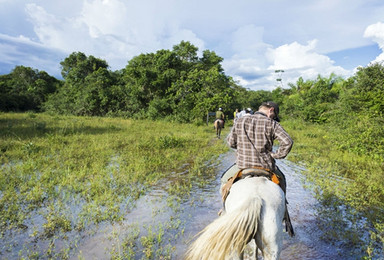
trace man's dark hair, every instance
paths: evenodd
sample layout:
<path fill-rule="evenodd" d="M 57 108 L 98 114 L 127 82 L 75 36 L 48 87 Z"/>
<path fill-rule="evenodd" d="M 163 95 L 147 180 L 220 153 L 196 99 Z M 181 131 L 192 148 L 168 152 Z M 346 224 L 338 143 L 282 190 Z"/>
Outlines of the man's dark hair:
<path fill-rule="evenodd" d="M 274 120 L 277 120 L 275 121 L 280 122 L 280 120 L 278 116 L 279 112 L 279 108 L 278 104 L 272 101 L 266 101 L 268 102 L 264 102 L 260 105 L 268 108 L 274 108 L 275 116 Z"/>

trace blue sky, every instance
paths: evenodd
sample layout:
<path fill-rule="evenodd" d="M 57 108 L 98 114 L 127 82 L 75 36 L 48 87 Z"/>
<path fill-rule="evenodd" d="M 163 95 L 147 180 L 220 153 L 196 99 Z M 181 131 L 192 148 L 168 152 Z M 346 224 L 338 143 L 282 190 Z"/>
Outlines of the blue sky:
<path fill-rule="evenodd" d="M 45 71 L 54 76 L 60 77 L 60 62 L 73 52 L 79 51 L 106 60 L 112 70 L 123 69 L 131 58 L 142 53 L 155 52 L 160 49 L 170 49 L 183 40 L 189 41 L 199 49 L 199 54 L 206 49 L 213 51 L 225 59 L 222 64 L 226 74 L 233 77 L 240 85 L 253 90 L 272 90 L 278 86 L 276 69 L 285 70 L 281 76 L 284 88 L 302 76 L 305 80 L 315 78 L 319 75 L 328 76 L 331 72 L 344 77 L 352 76 L 358 66 L 365 66 L 372 62 L 380 62 L 384 60 L 384 1 L 379 0 L 232 0 L 92 0 L 0 0 L 0 74 L 7 74 L 17 65 L 22 65 Z"/>

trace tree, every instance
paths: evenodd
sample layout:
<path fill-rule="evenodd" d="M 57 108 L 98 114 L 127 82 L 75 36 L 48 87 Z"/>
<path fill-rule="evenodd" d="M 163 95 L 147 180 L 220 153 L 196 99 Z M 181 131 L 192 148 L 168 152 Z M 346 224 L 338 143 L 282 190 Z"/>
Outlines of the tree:
<path fill-rule="evenodd" d="M 128 95 L 130 100 L 127 109 L 136 114 L 140 111 L 146 111 L 148 106 L 152 106 L 151 111 L 152 115 L 159 111 L 158 115 L 162 115 L 166 112 L 170 112 L 168 107 L 164 105 L 159 106 L 154 104 L 166 103 L 161 100 L 166 98 L 167 92 L 173 82 L 177 80 L 178 74 L 177 70 L 180 69 L 180 61 L 173 52 L 166 50 L 161 50 L 156 53 L 142 54 L 131 59 L 125 69 L 123 78 Z"/>
<path fill-rule="evenodd" d="M 49 94 L 53 93 L 60 86 L 60 81 L 49 75 L 44 71 L 39 71 L 30 67 L 16 66 L 10 74 L 6 75 L 0 76 L 0 99 L 1 103 L 0 108 L 3 111 L 24 111 L 31 110 L 40 111 L 42 105 L 47 99 Z"/>
<path fill-rule="evenodd" d="M 208 71 L 196 69 L 190 72 L 185 80 L 181 79 L 173 84 L 170 92 L 172 93 L 172 104 L 175 115 L 179 120 L 184 122 L 197 121 L 201 121 L 206 115 L 207 111 L 215 111 L 220 105 L 224 110 L 229 108 L 231 103 L 231 98 L 234 94 L 234 90 L 231 87 L 231 80 L 223 74 L 219 72 L 217 68 L 212 68 Z"/>
<path fill-rule="evenodd" d="M 353 110 L 358 112 L 363 111 L 367 112 L 374 116 L 384 116 L 384 67 L 382 63 L 373 63 L 366 67 L 359 67 L 357 72 L 355 76 L 350 80 L 346 83 L 345 87 L 348 95 L 343 96 L 345 102 L 349 102 L 349 104 Z"/>
<path fill-rule="evenodd" d="M 290 116 L 302 118 L 307 121 L 321 123 L 327 121 L 331 112 L 333 113 L 335 103 L 338 99 L 340 94 L 340 85 L 344 80 L 340 77 L 333 74 L 326 78 L 319 75 L 316 80 L 309 80 L 305 81 L 300 77 L 295 85 L 290 83 L 291 88 L 283 102 L 283 112 Z"/>
<path fill-rule="evenodd" d="M 223 60 L 223 58 L 218 56 L 215 52 L 207 50 L 205 50 L 204 49 L 202 59 L 201 57 L 200 61 L 202 65 L 202 69 L 207 70 L 212 69 L 210 68 L 216 67 L 218 71 L 218 72 L 223 73 L 224 71 L 221 65 L 221 63 Z"/>
<path fill-rule="evenodd" d="M 193 64 L 197 62 L 198 61 L 198 57 L 197 54 L 198 48 L 187 41 L 181 41 L 181 43 L 177 45 L 173 46 L 173 52 L 176 54 L 177 58 L 186 63 L 191 63 Z"/>
<path fill-rule="evenodd" d="M 112 110 L 111 107 L 112 99 L 114 99 L 112 92 L 112 87 L 115 83 L 115 79 L 111 76 L 110 71 L 105 68 L 100 68 L 89 75 L 85 78 L 84 87 L 81 98 L 79 101 L 83 110 L 80 114 L 84 115 L 101 116 L 105 115 Z"/>
<path fill-rule="evenodd" d="M 88 57 L 82 52 L 74 52 L 71 54 L 60 63 L 62 67 L 62 71 L 61 73 L 63 77 L 66 81 L 71 81 L 71 83 L 76 82 L 79 80 L 84 80 L 86 76 L 87 76 L 93 72 L 98 70 L 100 68 L 108 68 L 108 64 L 103 60 L 96 58 L 92 55 Z"/>
<path fill-rule="evenodd" d="M 179 45 L 175 45 L 172 51 L 166 50 L 160 50 L 155 53 L 142 54 L 131 59 L 125 69 L 124 76 L 125 88 L 129 96 L 129 104 L 127 108 L 133 114 L 143 117 L 157 118 L 161 117 L 174 116 L 178 120 L 184 122 L 188 122 L 199 119 L 206 115 L 207 110 L 219 106 L 223 106 L 230 101 L 223 102 L 225 96 L 218 98 L 219 93 L 228 93 L 229 83 L 228 77 L 224 74 L 220 63 L 223 59 L 214 53 L 207 50 L 203 52 L 203 56 L 200 60 L 197 55 L 197 48 L 190 43 L 182 41 Z"/>
<path fill-rule="evenodd" d="M 108 103 L 109 105 L 112 98 L 109 90 L 115 82 L 115 80 L 108 69 L 108 64 L 103 60 L 90 56 L 88 57 L 84 54 L 80 52 L 74 52 L 60 63 L 62 66 L 62 76 L 64 77 L 65 81 L 64 85 L 54 94 L 50 96 L 49 100 L 44 104 L 44 108 L 49 111 L 60 113 L 78 115 L 86 115 L 90 116 L 97 115 L 105 115 L 109 110 Z"/>

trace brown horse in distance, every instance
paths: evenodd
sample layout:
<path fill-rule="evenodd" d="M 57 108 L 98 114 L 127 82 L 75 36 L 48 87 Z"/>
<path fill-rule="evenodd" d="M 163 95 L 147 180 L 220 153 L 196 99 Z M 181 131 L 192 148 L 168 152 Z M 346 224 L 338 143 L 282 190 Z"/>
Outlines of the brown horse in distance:
<path fill-rule="evenodd" d="M 224 121 L 221 119 L 216 119 L 214 123 L 214 127 L 216 130 L 216 134 L 219 139 L 220 139 L 221 133 L 221 131 L 224 126 Z"/>

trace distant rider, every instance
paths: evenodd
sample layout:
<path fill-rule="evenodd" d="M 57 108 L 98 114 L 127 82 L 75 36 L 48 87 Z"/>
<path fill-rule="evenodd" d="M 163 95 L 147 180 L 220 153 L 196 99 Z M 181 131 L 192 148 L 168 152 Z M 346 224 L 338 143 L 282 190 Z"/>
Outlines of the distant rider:
<path fill-rule="evenodd" d="M 222 120 L 222 125 L 223 127 L 221 128 L 224 128 L 225 118 L 225 116 L 223 112 L 221 106 L 216 113 L 216 120 Z"/>

